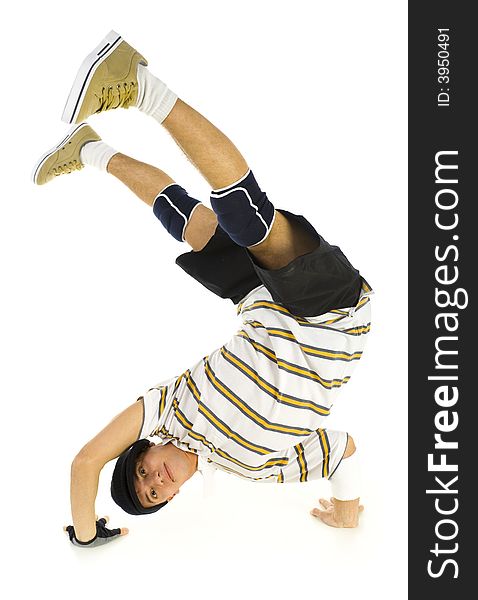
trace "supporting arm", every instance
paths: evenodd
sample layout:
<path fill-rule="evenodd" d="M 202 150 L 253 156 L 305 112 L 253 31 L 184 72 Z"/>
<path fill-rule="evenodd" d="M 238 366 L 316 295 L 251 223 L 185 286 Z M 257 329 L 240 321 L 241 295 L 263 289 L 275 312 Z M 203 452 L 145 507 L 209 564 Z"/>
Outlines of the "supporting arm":
<path fill-rule="evenodd" d="M 127 448 L 137 440 L 141 429 L 143 417 L 143 405 L 139 400 L 122 412 L 117 417 L 82 448 L 73 461 L 71 469 L 71 482 L 70 491 L 71 509 L 76 538 L 83 542 L 91 540 L 96 535 L 96 520 L 95 503 L 98 487 L 99 475 L 105 464 L 117 457 Z"/>

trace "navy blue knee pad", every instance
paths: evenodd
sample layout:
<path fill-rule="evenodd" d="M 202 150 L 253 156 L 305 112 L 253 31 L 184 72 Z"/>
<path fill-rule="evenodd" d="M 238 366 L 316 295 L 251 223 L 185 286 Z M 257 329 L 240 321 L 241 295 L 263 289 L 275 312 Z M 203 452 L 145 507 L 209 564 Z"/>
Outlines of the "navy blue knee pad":
<path fill-rule="evenodd" d="M 153 211 L 155 215 L 170 234 L 178 241 L 184 241 L 184 231 L 194 209 L 200 202 L 188 195 L 185 189 L 176 184 L 171 184 L 164 189 L 156 198 L 153 205 Z"/>
<path fill-rule="evenodd" d="M 236 244 L 244 247 L 257 245 L 265 239 L 269 233 L 274 219 L 274 206 L 268 199 L 266 194 L 259 187 L 251 171 L 249 171 L 241 180 L 225 188 L 214 190 L 211 194 L 211 205 L 217 216 L 219 224 L 222 228 Z"/>

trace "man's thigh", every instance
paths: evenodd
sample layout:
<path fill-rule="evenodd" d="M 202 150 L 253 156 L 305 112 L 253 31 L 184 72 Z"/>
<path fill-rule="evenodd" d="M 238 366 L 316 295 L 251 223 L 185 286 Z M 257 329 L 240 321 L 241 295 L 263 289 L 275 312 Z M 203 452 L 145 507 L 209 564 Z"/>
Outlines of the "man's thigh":
<path fill-rule="evenodd" d="M 274 222 L 267 238 L 262 243 L 247 248 L 253 256 L 257 264 L 266 269 L 274 270 L 286 266 L 296 258 L 309 253 L 319 247 L 319 239 L 294 220 L 289 219 L 281 212 L 276 210 Z"/>
<path fill-rule="evenodd" d="M 280 303 L 296 316 L 317 316 L 334 309 L 354 307 L 358 300 L 362 285 L 362 278 L 358 270 L 353 267 L 339 247 L 329 244 L 304 217 L 282 210 L 278 210 L 269 236 L 261 244 L 247 248 L 248 253 L 258 277 L 271 294 L 275 302 Z"/>
<path fill-rule="evenodd" d="M 320 236 L 306 219 L 283 210 L 277 211 L 269 236 L 260 244 L 247 248 L 237 245 L 221 227 L 216 225 L 214 213 L 205 207 L 203 213 L 194 214 L 192 223 L 197 229 L 190 229 L 200 242 L 193 246 L 194 240 L 187 239 L 194 250 L 181 255 L 175 260 L 179 266 L 208 289 L 223 298 L 229 298 L 236 304 L 249 292 L 262 284 L 269 290 L 274 301 L 281 304 L 298 316 L 312 316 L 322 314 L 332 309 L 354 306 L 360 293 L 362 276 L 349 262 L 337 246 L 332 246 Z M 201 224 L 209 226 L 212 231 L 205 231 Z"/>

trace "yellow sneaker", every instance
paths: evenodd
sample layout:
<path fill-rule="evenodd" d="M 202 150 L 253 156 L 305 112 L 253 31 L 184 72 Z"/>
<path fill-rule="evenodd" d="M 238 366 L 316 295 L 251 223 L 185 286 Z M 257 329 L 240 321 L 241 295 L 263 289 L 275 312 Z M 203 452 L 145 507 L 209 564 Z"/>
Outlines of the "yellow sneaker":
<path fill-rule="evenodd" d="M 135 104 L 138 94 L 137 67 L 139 63 L 146 66 L 148 61 L 134 49 L 128 45 L 118 33 L 112 30 L 84 60 L 79 70 L 67 100 L 62 116 L 62 120 L 68 123 L 78 123 L 85 120 L 92 114 L 116 108 L 127 108 Z"/>
<path fill-rule="evenodd" d="M 32 175 L 33 183 L 40 185 L 45 184 L 59 175 L 71 173 L 84 167 L 80 157 L 80 150 L 86 143 L 101 140 L 100 136 L 86 123 L 75 126 L 61 142 L 42 156 L 37 162 L 33 170 Z"/>

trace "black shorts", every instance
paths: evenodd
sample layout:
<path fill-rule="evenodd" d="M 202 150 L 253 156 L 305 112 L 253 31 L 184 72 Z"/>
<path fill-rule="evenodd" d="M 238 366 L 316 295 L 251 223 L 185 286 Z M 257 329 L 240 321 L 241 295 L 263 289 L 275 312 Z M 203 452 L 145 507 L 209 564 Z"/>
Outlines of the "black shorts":
<path fill-rule="evenodd" d="M 284 210 L 279 210 L 285 217 L 299 224 L 309 233 L 318 239 L 319 246 L 311 252 L 295 259 L 285 266 L 276 270 L 265 269 L 256 264 L 252 255 L 246 248 L 236 245 L 219 225 L 214 234 L 205 247 L 199 251 L 191 251 L 181 255 L 176 259 L 176 263 L 185 271 L 209 290 L 222 298 L 229 298 L 237 305 L 248 292 L 262 284 L 268 289 L 274 301 L 282 305 L 296 316 L 316 316 L 331 310 L 355 306 L 359 298 L 363 279 L 337 246 L 332 246 L 319 235 L 311 224 L 303 217 Z"/>

